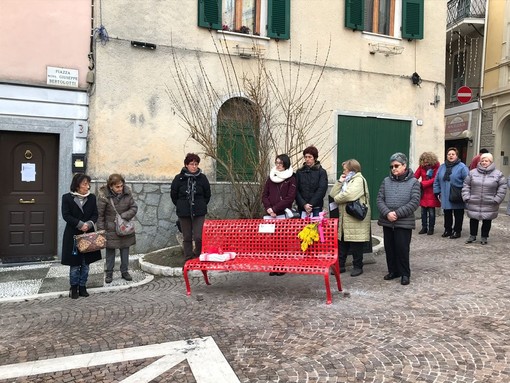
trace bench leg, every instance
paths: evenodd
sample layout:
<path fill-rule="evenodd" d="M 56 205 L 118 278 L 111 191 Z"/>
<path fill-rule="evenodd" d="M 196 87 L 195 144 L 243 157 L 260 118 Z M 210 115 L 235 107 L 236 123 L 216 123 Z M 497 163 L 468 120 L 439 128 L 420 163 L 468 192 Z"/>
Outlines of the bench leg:
<path fill-rule="evenodd" d="M 328 305 L 332 303 L 332 299 L 330 287 L 329 280 L 329 269 L 324 275 L 325 283 L 327 298 L 327 302 L 326 302 Z"/>
<path fill-rule="evenodd" d="M 210 285 L 210 283 L 208 279 L 208 277 L 207 270 L 201 270 L 204 277 L 204 278 L 206 285 Z"/>
<path fill-rule="evenodd" d="M 190 285 L 189 280 L 188 274 L 188 270 L 185 266 L 183 269 L 183 275 L 185 280 L 186 290 L 187 291 L 186 293 L 188 296 L 191 295 Z"/>
<path fill-rule="evenodd" d="M 340 275 L 339 270 L 339 266 L 338 262 L 336 262 L 334 267 L 333 268 L 335 274 L 335 278 L 337 283 L 337 286 L 339 291 L 342 291 L 342 289 Z"/>

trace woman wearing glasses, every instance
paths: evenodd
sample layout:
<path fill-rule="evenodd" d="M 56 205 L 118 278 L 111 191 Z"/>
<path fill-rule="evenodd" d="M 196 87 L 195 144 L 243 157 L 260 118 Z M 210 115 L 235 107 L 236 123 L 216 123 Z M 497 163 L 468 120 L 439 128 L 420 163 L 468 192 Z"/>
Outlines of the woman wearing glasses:
<path fill-rule="evenodd" d="M 454 239 L 461 237 L 465 205 L 462 199 L 461 192 L 464 180 L 469 173 L 468 167 L 460 161 L 458 150 L 452 147 L 447 150 L 446 161 L 440 166 L 433 184 L 433 192 L 440 201 L 444 212 L 444 232 L 441 237 L 447 237 Z"/>
<path fill-rule="evenodd" d="M 388 270 L 388 274 L 384 276 L 384 280 L 391 280 L 400 277 L 402 285 L 408 285 L 410 281 L 410 267 L 409 256 L 412 231 L 415 227 L 415 218 L 414 214 L 420 204 L 420 183 L 415 177 L 413 171 L 409 169 L 407 157 L 402 153 L 395 153 L 390 158 L 390 175 L 382 181 L 377 198 L 377 204 L 380 214 L 378 224 L 383 227 L 384 245 Z"/>
<path fill-rule="evenodd" d="M 265 184 L 262 196 L 262 202 L 267 215 L 275 218 L 279 215 L 285 215 L 285 209 L 290 209 L 296 196 L 296 178 L 290 165 L 290 160 L 287 154 L 281 154 L 276 157 L 275 165 L 270 171 L 269 176 Z"/>
<path fill-rule="evenodd" d="M 296 178 L 290 165 L 290 160 L 287 154 L 279 154 L 275 160 L 275 165 L 271 170 L 268 178 L 265 184 L 262 196 L 263 205 L 267 215 L 273 218 L 277 218 L 278 216 L 285 217 L 285 209 L 290 209 L 296 196 Z M 281 276 L 286 273 L 281 272 L 270 272 L 269 276 Z"/>

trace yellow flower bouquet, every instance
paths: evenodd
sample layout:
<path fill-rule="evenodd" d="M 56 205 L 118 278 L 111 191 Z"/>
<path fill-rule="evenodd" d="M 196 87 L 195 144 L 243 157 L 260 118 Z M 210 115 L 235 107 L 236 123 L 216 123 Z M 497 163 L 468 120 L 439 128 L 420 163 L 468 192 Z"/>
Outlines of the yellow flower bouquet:
<path fill-rule="evenodd" d="M 314 242 L 318 242 L 319 240 L 319 233 L 317 228 L 318 224 L 319 223 L 311 223 L 307 225 L 298 233 L 298 237 L 301 241 L 301 249 L 303 252 L 307 250 L 309 246 L 311 246 Z"/>

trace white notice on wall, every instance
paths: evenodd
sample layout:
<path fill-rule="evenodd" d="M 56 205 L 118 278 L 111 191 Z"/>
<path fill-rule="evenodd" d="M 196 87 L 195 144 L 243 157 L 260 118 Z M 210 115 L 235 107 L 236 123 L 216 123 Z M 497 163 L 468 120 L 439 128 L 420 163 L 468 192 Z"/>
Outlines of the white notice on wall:
<path fill-rule="evenodd" d="M 22 163 L 21 166 L 21 181 L 24 182 L 35 182 L 36 170 L 35 164 L 33 163 Z"/>

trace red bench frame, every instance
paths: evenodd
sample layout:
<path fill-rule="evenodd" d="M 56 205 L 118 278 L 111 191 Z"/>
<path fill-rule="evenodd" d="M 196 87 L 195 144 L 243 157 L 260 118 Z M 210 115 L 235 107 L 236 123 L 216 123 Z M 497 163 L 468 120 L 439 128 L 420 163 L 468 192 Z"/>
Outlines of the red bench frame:
<path fill-rule="evenodd" d="M 319 274 L 324 276 L 328 305 L 332 302 L 329 278 L 331 266 L 333 268 L 339 291 L 342 291 L 338 261 L 338 218 L 326 218 L 321 223 L 325 242 L 314 242 L 304 253 L 300 247 L 301 243 L 298 234 L 310 221 L 309 219 L 276 219 L 272 220 L 254 219 L 226 220 L 206 220 L 203 228 L 202 245 L 202 252 L 236 252 L 236 258 L 230 261 L 222 262 L 201 261 L 197 258 L 189 260 L 184 265 L 183 272 L 188 296 L 191 294 L 188 271 L 193 270 L 201 270 L 206 284 L 210 286 L 207 271 L 232 271 L 255 272 L 280 272 L 302 274 Z M 260 225 L 274 225 L 274 233 L 268 233 L 260 232 Z"/>

